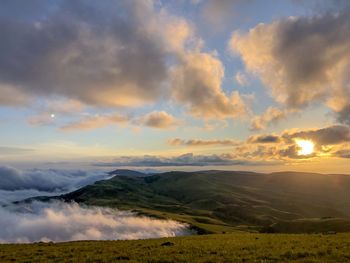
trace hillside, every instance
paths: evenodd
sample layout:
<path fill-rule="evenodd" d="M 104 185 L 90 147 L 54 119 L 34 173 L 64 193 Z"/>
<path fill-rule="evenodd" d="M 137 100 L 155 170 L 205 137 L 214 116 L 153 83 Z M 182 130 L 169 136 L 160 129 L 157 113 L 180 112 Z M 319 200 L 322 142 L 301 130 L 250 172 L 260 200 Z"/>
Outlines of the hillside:
<path fill-rule="evenodd" d="M 116 207 L 120 209 L 131 209 L 138 212 L 163 218 L 170 218 L 189 223 L 203 233 L 218 232 L 228 232 L 240 230 L 258 231 L 276 223 L 298 224 L 297 220 L 318 218 L 317 225 L 322 226 L 319 222 L 326 219 L 332 218 L 330 225 L 334 225 L 338 228 L 328 227 L 327 232 L 339 229 L 343 231 L 350 231 L 350 224 L 345 224 L 343 228 L 338 227 L 338 222 L 346 222 L 350 217 L 350 176 L 344 175 L 328 175 L 309 173 L 297 173 L 293 172 L 262 174 L 247 172 L 211 171 L 203 171 L 199 172 L 169 172 L 145 177 L 135 176 L 116 176 L 111 179 L 97 182 L 73 192 L 56 198 L 90 205 Z M 323 232 L 323 228 L 316 228 L 310 232 Z M 42 201 L 50 198 L 41 198 Z M 343 218 L 342 221 L 334 218 Z"/>
<path fill-rule="evenodd" d="M 196 236 L 156 239 L 125 241 L 88 241 L 61 243 L 48 243 L 0 245 L 0 262 L 108 262 L 234 262 L 307 262 L 311 263 L 322 262 L 350 262 L 350 234 L 325 235 L 299 235 L 271 234 L 246 234 L 224 234 L 218 235 Z"/>

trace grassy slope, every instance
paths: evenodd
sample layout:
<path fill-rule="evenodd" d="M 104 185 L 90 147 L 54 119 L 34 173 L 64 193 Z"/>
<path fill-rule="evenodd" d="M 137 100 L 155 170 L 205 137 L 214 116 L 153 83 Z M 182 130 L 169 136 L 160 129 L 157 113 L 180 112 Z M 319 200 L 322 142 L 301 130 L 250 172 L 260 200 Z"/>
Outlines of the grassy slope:
<path fill-rule="evenodd" d="M 298 173 L 284 173 L 262 174 L 243 172 L 208 171 L 204 172 L 171 172 L 144 178 L 138 178 L 118 176 L 109 180 L 101 181 L 61 197 L 68 201 L 72 200 L 90 205 L 117 207 L 121 209 L 132 209 L 139 212 L 163 218 L 170 218 L 186 222 L 207 232 L 219 233 L 240 230 L 257 230 L 259 226 L 267 226 L 273 223 L 289 221 L 289 225 L 303 218 L 316 218 L 327 217 L 350 218 L 350 176 L 342 175 L 329 175 Z M 315 232 L 323 232 L 322 224 L 316 224 L 316 228 L 307 228 Z M 345 224 L 348 228 L 340 230 L 350 231 L 350 224 Z M 338 225 L 338 220 L 334 220 L 329 223 Z M 285 225 L 275 229 L 286 229 Z"/>
<path fill-rule="evenodd" d="M 0 262 L 123 262 L 310 262 L 350 262 L 350 234 L 326 235 L 297 235 L 275 234 L 245 234 L 236 234 L 193 236 L 147 240 L 125 241 L 101 241 L 75 242 L 51 244 L 9 245 L 0 245 Z M 170 246 L 163 246 L 164 242 L 171 242 Z"/>

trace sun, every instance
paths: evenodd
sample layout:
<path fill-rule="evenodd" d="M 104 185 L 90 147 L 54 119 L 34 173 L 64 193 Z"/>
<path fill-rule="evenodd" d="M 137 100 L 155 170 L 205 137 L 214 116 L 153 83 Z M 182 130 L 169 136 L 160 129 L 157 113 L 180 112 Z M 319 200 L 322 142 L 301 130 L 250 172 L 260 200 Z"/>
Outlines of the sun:
<path fill-rule="evenodd" d="M 299 148 L 298 151 L 298 155 L 309 155 L 313 153 L 314 151 L 314 143 L 310 140 L 308 140 L 296 139 L 296 143 Z"/>

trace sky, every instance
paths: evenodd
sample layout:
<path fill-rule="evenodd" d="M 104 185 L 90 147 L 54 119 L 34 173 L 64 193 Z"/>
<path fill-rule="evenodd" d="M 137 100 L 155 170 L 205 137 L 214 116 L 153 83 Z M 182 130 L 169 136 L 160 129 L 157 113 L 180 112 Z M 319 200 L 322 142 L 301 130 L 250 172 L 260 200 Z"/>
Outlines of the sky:
<path fill-rule="evenodd" d="M 71 1 L 67 0 L 2 0 L 0 4 L 0 165 L 4 167 L 37 168 L 71 167 L 109 170 L 120 167 L 156 170 L 182 170 L 215 169 L 264 171 L 292 170 L 331 173 L 349 173 L 350 143 L 350 4 L 344 0 L 138 0 Z"/>

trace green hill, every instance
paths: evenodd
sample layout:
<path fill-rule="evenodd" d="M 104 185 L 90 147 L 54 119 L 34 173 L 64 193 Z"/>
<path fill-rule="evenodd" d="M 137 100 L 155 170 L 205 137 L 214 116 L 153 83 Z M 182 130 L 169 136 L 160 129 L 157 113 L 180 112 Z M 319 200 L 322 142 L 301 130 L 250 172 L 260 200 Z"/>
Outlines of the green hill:
<path fill-rule="evenodd" d="M 344 175 L 327 175 L 311 173 L 300 173 L 290 172 L 263 174 L 248 172 L 216 171 L 202 171 L 198 172 L 169 172 L 145 177 L 135 176 L 116 176 L 111 179 L 97 182 L 68 194 L 57 197 L 66 201 L 73 201 L 89 205 L 116 207 L 120 209 L 131 209 L 146 214 L 163 218 L 170 218 L 189 223 L 202 233 L 219 232 L 229 232 L 239 230 L 259 231 L 276 224 L 284 224 L 284 227 L 275 227 L 274 232 L 288 232 L 301 222 L 297 220 L 312 218 L 341 218 L 344 227 L 339 227 L 339 220 L 329 220 L 327 231 L 350 231 L 350 192 L 350 176 Z M 315 220 L 307 223 L 317 225 L 312 232 L 323 232 L 320 222 Z"/>

